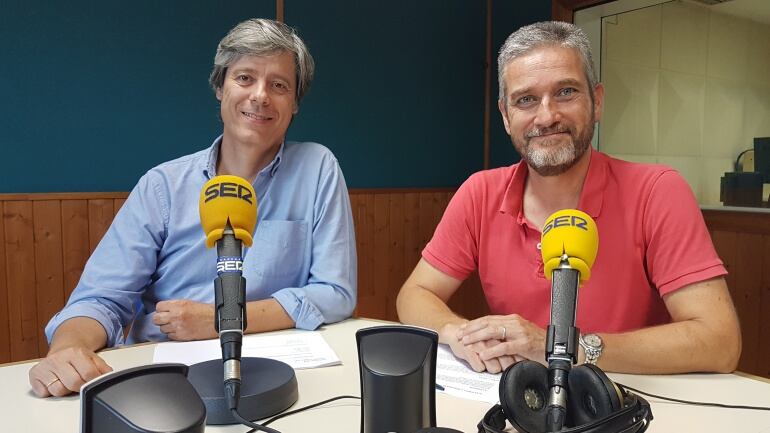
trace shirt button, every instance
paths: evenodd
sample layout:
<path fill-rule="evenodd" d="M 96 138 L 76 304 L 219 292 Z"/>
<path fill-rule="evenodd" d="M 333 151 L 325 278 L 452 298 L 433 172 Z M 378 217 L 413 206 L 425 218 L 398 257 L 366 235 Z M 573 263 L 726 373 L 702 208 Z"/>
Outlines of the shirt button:
<path fill-rule="evenodd" d="M 542 245 L 541 242 L 538 242 L 536 246 L 537 250 L 541 250 L 542 249 Z"/>

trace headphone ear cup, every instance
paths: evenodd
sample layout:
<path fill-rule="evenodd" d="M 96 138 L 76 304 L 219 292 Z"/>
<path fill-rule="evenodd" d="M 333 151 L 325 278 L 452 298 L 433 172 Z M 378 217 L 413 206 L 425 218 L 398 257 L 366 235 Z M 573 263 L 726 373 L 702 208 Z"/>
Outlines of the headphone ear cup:
<path fill-rule="evenodd" d="M 623 408 L 623 396 L 619 388 L 596 366 L 589 364 L 585 364 L 580 366 L 573 368 L 569 375 L 567 425 L 571 427 L 577 427 L 605 417 Z"/>
<path fill-rule="evenodd" d="M 500 403 L 509 422 L 521 433 L 533 433 L 546 431 L 546 421 L 547 413 L 546 408 L 548 401 L 548 389 L 547 368 L 541 364 L 530 360 L 524 360 L 516 363 L 509 367 L 503 374 L 500 381 Z"/>

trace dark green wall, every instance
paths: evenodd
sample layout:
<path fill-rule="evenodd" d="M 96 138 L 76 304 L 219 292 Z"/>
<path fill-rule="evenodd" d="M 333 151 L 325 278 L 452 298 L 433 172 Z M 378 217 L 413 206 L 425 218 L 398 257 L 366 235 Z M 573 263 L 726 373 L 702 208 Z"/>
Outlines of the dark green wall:
<path fill-rule="evenodd" d="M 228 0 L 226 9 L 213 1 L 177 1 L 133 0 L 129 2 L 76 0 L 64 2 L 36 0 L 3 0 L 0 10 L 0 145 L 4 169 L 0 177 L 0 192 L 93 191 L 129 191 L 146 170 L 160 162 L 207 147 L 220 130 L 216 100 L 207 83 L 217 42 L 235 24 L 252 16 L 275 17 L 275 1 Z"/>
<path fill-rule="evenodd" d="M 274 0 L 182 1 L 135 0 L 131 2 L 4 0 L 0 12 L 0 147 L 4 169 L 0 179 L 0 192 L 128 191 L 146 170 L 161 162 L 207 147 L 220 130 L 217 103 L 206 82 L 218 40 L 236 23 L 249 17 L 276 17 Z M 481 0 L 399 0 L 393 1 L 285 0 L 286 22 L 299 28 L 318 64 L 316 80 L 289 132 L 289 139 L 317 140 L 331 148 L 339 158 L 350 187 L 434 187 L 459 185 L 469 174 L 482 168 L 484 22 L 486 2 Z M 549 17 L 550 0 L 526 2 L 495 0 L 495 39 L 521 24 Z M 499 139 L 500 119 L 495 109 L 492 119 L 492 165 L 506 161 L 511 143 Z"/>

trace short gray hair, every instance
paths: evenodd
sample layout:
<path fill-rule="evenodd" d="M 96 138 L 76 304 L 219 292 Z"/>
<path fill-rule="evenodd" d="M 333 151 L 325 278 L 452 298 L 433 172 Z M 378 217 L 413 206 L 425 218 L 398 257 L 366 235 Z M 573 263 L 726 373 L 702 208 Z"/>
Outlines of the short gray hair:
<path fill-rule="evenodd" d="M 298 36 L 293 28 L 281 22 L 262 18 L 243 21 L 230 30 L 218 45 L 214 61 L 214 67 L 209 78 L 209 83 L 215 92 L 223 86 L 228 67 L 238 60 L 243 56 L 267 56 L 284 52 L 290 52 L 294 54 L 297 87 L 296 92 L 296 100 L 297 106 L 310 87 L 314 73 L 314 61 L 302 39 Z"/>
<path fill-rule="evenodd" d="M 528 53 L 533 50 L 545 46 L 560 46 L 575 49 L 582 61 L 584 71 L 591 90 L 591 97 L 593 101 L 593 90 L 598 83 L 591 52 L 589 40 L 581 29 L 570 23 L 554 21 L 536 23 L 522 27 L 510 35 L 501 48 L 498 58 L 499 99 L 505 101 L 507 97 L 504 78 L 505 67 L 513 60 Z"/>

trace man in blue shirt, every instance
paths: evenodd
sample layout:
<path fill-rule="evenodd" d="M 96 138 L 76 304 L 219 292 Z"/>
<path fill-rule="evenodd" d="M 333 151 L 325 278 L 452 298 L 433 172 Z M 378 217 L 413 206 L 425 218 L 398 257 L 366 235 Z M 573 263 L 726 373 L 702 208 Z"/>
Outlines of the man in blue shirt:
<path fill-rule="evenodd" d="M 295 327 L 309 330 L 350 317 L 356 304 L 356 259 L 354 229 L 347 188 L 337 161 L 330 151 L 317 143 L 285 142 L 286 131 L 312 80 L 314 63 L 305 45 L 290 27 L 276 21 L 257 19 L 242 22 L 230 31 L 218 46 L 210 82 L 221 105 L 223 132 L 208 149 L 151 168 L 138 182 L 85 267 L 82 277 L 64 309 L 52 318 L 45 330 L 51 345 L 48 356 L 30 370 L 30 384 L 36 396 L 59 396 L 78 391 L 85 382 L 112 369 L 94 352 L 107 346 L 144 341 L 215 339 L 213 297 L 213 280 L 216 275 L 216 249 L 206 249 L 198 211 L 199 190 L 210 177 L 223 174 L 237 175 L 251 181 L 257 194 L 259 211 L 253 246 L 244 250 L 243 274 L 246 278 L 248 329 L 250 333 Z"/>

